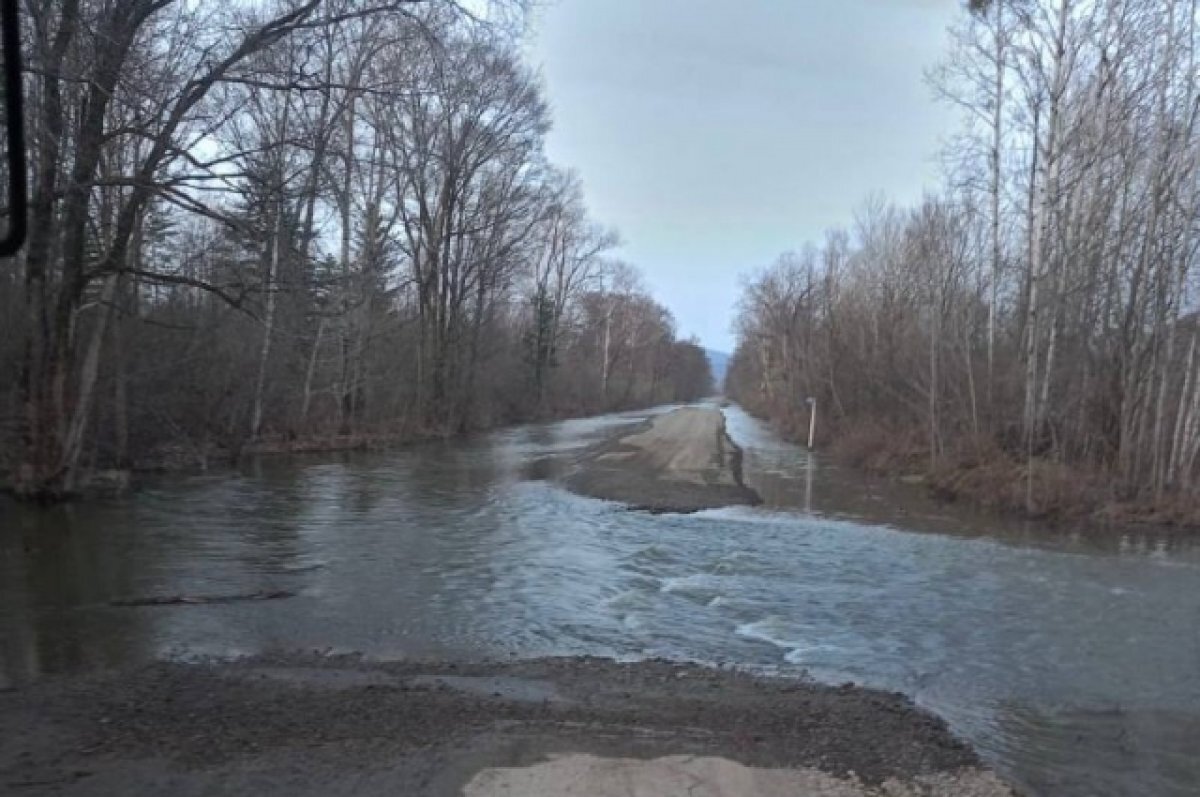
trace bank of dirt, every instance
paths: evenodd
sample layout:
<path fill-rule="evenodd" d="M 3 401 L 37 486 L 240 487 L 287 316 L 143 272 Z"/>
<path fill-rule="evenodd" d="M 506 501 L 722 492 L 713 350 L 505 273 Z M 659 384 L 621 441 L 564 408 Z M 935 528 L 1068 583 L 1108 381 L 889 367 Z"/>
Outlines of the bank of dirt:
<path fill-rule="evenodd" d="M 900 696 L 854 687 L 756 678 L 742 673 L 661 662 L 626 664 L 590 658 L 471 664 L 426 662 L 368 663 L 353 657 L 281 656 L 202 664 L 161 663 L 127 671 L 48 680 L 0 695 L 0 791 L 30 795 L 52 794 L 191 795 L 208 794 L 303 795 L 438 795 L 559 794 L 566 781 L 592 795 L 690 792 L 699 795 L 1011 795 L 941 723 Z"/>
<path fill-rule="evenodd" d="M 626 433 L 585 453 L 574 472 L 565 479 L 568 488 L 581 494 L 627 504 L 634 508 L 658 512 L 689 512 L 737 504 L 758 504 L 759 496 L 742 482 L 741 451 L 726 434 L 724 415 L 716 407 L 684 407 L 654 418 L 632 433 Z"/>

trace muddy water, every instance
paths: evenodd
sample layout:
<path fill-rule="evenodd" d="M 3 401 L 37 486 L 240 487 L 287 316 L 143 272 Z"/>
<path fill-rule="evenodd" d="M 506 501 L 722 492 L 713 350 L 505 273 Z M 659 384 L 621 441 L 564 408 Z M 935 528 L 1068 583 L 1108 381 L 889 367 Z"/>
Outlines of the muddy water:
<path fill-rule="evenodd" d="M 152 659 L 302 649 L 364 652 L 371 656 L 591 654 L 685 658 L 899 689 L 944 716 L 997 767 L 1033 795 L 1192 795 L 1200 793 L 1200 548 L 1176 540 L 1125 534 L 1049 535 L 1040 529 L 991 521 L 922 500 L 912 488 L 870 483 L 814 460 L 735 408 L 728 408 L 730 434 L 747 449 L 745 474 L 767 499 L 767 507 L 654 516 L 571 495 L 551 483 L 575 451 L 644 417 L 644 413 L 517 428 L 466 442 L 378 454 L 263 461 L 238 472 L 162 480 L 125 501 L 36 512 L 0 503 L 0 688 L 41 676 Z M 266 601 L 126 608 L 111 602 L 172 595 L 217 596 L 279 590 L 295 596 Z"/>

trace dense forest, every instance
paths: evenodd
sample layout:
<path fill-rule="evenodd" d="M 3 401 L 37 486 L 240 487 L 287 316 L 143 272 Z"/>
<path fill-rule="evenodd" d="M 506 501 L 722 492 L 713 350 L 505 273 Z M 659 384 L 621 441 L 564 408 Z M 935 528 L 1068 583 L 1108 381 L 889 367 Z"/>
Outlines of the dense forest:
<path fill-rule="evenodd" d="M 822 243 L 785 255 L 746 283 L 737 324 L 739 342 L 727 388 L 739 401 L 798 435 L 807 425 L 809 395 L 818 400 L 821 442 L 872 468 L 926 472 L 943 491 L 1037 514 L 1083 514 L 1196 522 L 1200 432 L 1200 326 L 1197 322 L 1197 249 L 1200 244 L 1200 101 L 1197 5 L 1194 0 L 973 0 L 964 6 L 943 62 L 928 75 L 932 90 L 962 110 L 964 130 L 945 146 L 945 187 L 909 209 L 869 200 L 847 229 L 831 231 Z"/>
<path fill-rule="evenodd" d="M 0 460 L 18 495 L 53 499 L 81 490 L 97 470 L 199 466 L 247 451 L 371 442 L 464 432 L 519 420 L 579 414 L 694 398 L 710 392 L 708 364 L 696 343 L 678 339 L 671 314 L 646 293 L 635 270 L 611 257 L 618 237 L 587 217 L 579 177 L 548 163 L 542 149 L 551 119 L 538 76 L 519 54 L 527 10 L 519 2 L 459 3 L 443 0 L 282 0 L 253 4 L 165 0 L 31 0 L 23 4 L 27 133 L 30 159 L 30 237 L 22 254 L 0 265 Z"/>

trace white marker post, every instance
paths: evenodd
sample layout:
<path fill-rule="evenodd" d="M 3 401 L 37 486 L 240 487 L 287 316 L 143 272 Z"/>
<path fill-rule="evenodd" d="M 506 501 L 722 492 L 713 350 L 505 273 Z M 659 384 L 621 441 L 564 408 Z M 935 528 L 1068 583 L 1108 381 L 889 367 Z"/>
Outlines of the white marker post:
<path fill-rule="evenodd" d="M 816 418 L 816 413 L 817 409 L 815 397 L 807 397 L 807 403 L 810 408 L 810 419 L 808 439 L 808 450 L 813 450 L 815 436 Z"/>

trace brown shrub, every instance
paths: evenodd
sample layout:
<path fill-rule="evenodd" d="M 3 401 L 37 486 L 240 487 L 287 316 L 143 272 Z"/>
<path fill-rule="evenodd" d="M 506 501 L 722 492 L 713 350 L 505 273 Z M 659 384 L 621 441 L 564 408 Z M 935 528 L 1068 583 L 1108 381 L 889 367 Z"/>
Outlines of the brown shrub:
<path fill-rule="evenodd" d="M 920 434 L 910 430 L 900 430 L 871 420 L 859 423 L 844 424 L 833 440 L 832 449 L 835 456 L 853 466 L 872 473 L 883 474 L 896 474 L 922 470 L 928 465 L 928 450 L 921 440 Z"/>

